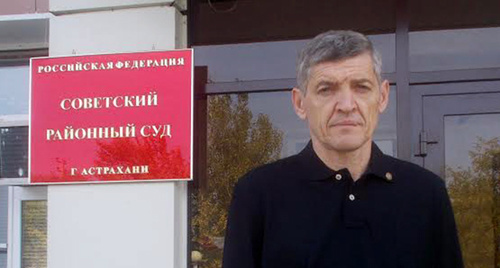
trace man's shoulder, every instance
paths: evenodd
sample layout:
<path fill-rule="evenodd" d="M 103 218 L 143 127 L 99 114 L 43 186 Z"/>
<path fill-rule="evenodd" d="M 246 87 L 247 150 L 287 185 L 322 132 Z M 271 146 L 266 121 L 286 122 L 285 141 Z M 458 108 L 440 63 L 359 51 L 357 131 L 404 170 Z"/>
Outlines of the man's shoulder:
<path fill-rule="evenodd" d="M 398 180 L 404 183 L 408 183 L 412 185 L 420 185 L 426 187 L 443 187 L 445 183 L 443 179 L 436 174 L 414 163 L 386 155 L 384 156 L 389 164 L 393 174 Z"/>
<path fill-rule="evenodd" d="M 250 187 L 263 187 L 268 186 L 271 184 L 278 183 L 284 180 L 290 180 L 296 177 L 297 171 L 301 165 L 297 155 L 293 155 L 288 157 L 277 160 L 254 168 L 248 172 L 238 180 L 238 184 L 243 185 Z"/>

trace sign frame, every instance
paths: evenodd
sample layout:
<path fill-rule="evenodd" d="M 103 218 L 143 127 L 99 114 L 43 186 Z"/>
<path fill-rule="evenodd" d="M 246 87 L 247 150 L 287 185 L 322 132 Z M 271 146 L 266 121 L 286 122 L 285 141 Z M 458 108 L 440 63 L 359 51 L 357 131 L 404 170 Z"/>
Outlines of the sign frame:
<path fill-rule="evenodd" d="M 84 54 L 67 55 L 32 57 L 29 61 L 29 108 L 28 125 L 29 129 L 28 142 L 28 185 L 39 186 L 55 185 L 104 184 L 127 183 L 148 183 L 193 181 L 194 168 L 193 164 L 194 154 L 194 104 L 194 60 L 195 54 L 193 48 L 184 48 L 182 49 L 154 50 L 141 51 L 121 52 L 86 53 Z M 119 180 L 99 180 L 77 181 L 45 182 L 33 182 L 32 179 L 32 127 L 32 102 L 33 80 L 33 61 L 45 59 L 51 59 L 72 58 L 98 56 L 119 55 L 142 54 L 168 52 L 180 52 L 183 51 L 189 51 L 191 59 L 190 64 L 190 93 L 191 97 L 190 101 L 191 105 L 190 112 L 190 136 L 189 140 L 190 144 L 189 155 L 189 178 L 165 178 L 143 179 Z"/>

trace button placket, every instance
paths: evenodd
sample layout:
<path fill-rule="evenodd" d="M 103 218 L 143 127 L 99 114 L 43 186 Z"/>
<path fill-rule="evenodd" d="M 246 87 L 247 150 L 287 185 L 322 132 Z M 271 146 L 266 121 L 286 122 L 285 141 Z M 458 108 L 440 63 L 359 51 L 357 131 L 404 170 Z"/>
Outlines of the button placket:
<path fill-rule="evenodd" d="M 358 186 L 356 181 L 352 180 L 352 181 L 349 188 L 348 196 L 347 196 L 350 201 L 355 201 L 357 197 L 356 194 L 357 191 L 356 190 Z"/>
<path fill-rule="evenodd" d="M 343 206 L 344 218 L 343 216 L 344 223 L 347 228 L 363 228 L 364 224 L 363 219 L 363 214 L 361 210 L 362 208 L 362 204 L 361 200 L 358 195 L 361 187 L 360 181 L 354 181 L 349 175 L 345 175 L 344 179 L 347 185 L 345 195 L 345 201 Z"/>

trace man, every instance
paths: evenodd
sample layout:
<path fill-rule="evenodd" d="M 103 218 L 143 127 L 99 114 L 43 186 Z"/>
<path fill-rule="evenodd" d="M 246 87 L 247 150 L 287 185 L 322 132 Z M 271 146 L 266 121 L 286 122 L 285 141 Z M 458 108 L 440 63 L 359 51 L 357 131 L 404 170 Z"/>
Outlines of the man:
<path fill-rule="evenodd" d="M 389 97 L 389 83 L 381 78 L 381 60 L 371 43 L 364 35 L 350 31 L 330 31 L 317 36 L 303 50 L 299 58 L 297 70 L 298 88 L 292 89 L 292 102 L 298 116 L 308 122 L 311 140 L 304 150 L 297 155 L 260 167 L 246 174 L 236 185 L 229 213 L 223 261 L 223 268 L 267 267 L 272 268 L 315 267 L 373 267 L 458 268 L 463 267 L 453 214 L 444 182 L 434 174 L 416 165 L 384 155 L 371 140 L 380 114 L 386 109 Z"/>

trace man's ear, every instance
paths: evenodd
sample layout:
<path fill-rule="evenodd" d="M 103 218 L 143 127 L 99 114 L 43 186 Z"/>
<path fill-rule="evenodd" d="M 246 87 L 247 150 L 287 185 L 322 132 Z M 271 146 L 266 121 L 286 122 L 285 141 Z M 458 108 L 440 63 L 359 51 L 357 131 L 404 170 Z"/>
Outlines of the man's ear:
<path fill-rule="evenodd" d="M 306 113 L 304 107 L 304 98 L 305 98 L 304 94 L 301 90 L 297 88 L 293 88 L 292 91 L 292 103 L 294 107 L 294 109 L 299 118 L 300 118 L 303 120 L 307 119 L 306 118 Z"/>
<path fill-rule="evenodd" d="M 380 87 L 380 91 L 381 95 L 379 101 L 378 107 L 379 113 L 380 113 L 384 112 L 388 105 L 390 90 L 389 80 L 384 80 L 381 85 Z"/>

